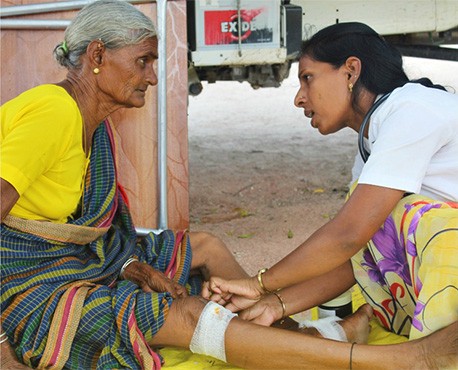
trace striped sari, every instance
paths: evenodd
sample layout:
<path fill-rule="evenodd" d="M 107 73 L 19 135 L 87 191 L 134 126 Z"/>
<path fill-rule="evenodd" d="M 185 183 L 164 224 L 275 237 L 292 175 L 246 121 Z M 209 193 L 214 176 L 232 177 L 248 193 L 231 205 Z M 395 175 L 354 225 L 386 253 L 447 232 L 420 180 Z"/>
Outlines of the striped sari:
<path fill-rule="evenodd" d="M 82 216 L 55 228 L 55 224 L 7 218 L 1 226 L 1 311 L 2 325 L 15 349 L 18 356 L 28 366 L 41 368 L 104 369 L 158 369 L 161 365 L 161 358 L 148 344 L 163 324 L 173 299 L 169 293 L 143 293 L 136 284 L 126 280 L 119 280 L 120 269 L 129 257 L 135 256 L 141 261 L 149 264 L 188 288 L 191 294 L 196 294 L 201 287 L 197 277 L 190 280 L 191 249 L 186 233 L 173 234 L 169 229 L 158 235 L 151 234 L 138 242 L 124 196 L 117 185 L 110 126 L 106 122 L 96 130 L 86 182 L 82 205 Z"/>
<path fill-rule="evenodd" d="M 391 214 L 369 242 L 367 246 L 352 258 L 352 263 L 356 280 L 366 301 L 373 307 L 376 318 L 388 331 L 414 339 L 426 336 L 458 320 L 458 203 L 435 201 L 424 196 L 414 194 L 405 197 L 400 201 Z"/>

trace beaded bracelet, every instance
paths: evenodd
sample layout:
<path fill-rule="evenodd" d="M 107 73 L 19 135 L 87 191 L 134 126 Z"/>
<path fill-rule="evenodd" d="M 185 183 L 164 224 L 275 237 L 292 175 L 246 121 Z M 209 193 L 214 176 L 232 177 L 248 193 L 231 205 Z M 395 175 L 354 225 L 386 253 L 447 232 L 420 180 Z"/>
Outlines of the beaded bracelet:
<path fill-rule="evenodd" d="M 0 344 L 4 343 L 4 342 L 8 341 L 8 338 L 6 332 L 4 332 L 0 334 Z"/>
<path fill-rule="evenodd" d="M 130 265 L 133 262 L 138 261 L 138 259 L 134 257 L 130 257 L 123 265 L 121 268 L 120 273 L 120 277 L 123 278 L 123 273 L 124 275 L 125 270 L 129 264 Z"/>

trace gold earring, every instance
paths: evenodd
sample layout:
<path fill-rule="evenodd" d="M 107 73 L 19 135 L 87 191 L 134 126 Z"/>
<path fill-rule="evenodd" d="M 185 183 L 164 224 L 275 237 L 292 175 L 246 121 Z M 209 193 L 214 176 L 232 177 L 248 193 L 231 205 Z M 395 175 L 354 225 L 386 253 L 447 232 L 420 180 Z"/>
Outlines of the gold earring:
<path fill-rule="evenodd" d="M 353 91 L 353 87 L 354 85 L 350 82 L 348 86 L 348 89 L 350 93 Z"/>
<path fill-rule="evenodd" d="M 100 70 L 98 67 L 97 67 L 93 69 L 93 73 L 95 74 L 99 74 Z"/>

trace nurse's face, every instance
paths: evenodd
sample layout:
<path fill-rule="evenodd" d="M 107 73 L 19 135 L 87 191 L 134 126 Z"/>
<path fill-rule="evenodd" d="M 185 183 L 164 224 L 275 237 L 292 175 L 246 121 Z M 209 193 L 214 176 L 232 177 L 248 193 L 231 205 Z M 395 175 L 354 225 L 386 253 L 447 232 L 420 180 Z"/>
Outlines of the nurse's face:
<path fill-rule="evenodd" d="M 300 88 L 296 95 L 294 102 L 296 106 L 303 109 L 306 116 L 311 119 L 311 125 L 324 135 L 336 132 L 349 125 L 353 112 L 351 101 L 351 93 L 349 90 L 349 85 L 352 77 L 345 65 L 341 67 L 337 68 L 330 64 L 316 61 L 307 56 L 303 56 L 299 62 L 299 74 Z"/>

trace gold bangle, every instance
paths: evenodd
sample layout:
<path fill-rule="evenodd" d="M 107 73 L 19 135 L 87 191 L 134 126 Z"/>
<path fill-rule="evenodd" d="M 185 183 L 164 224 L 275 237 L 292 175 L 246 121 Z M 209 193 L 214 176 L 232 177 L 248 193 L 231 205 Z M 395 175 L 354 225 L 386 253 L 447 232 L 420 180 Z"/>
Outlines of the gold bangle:
<path fill-rule="evenodd" d="M 268 271 L 268 268 L 263 268 L 259 270 L 257 274 L 257 279 L 259 284 L 261 288 L 264 293 L 271 293 L 271 291 L 267 290 L 264 285 L 263 283 L 262 276 L 264 273 Z"/>
<path fill-rule="evenodd" d="M 278 299 L 279 300 L 282 307 L 282 315 L 281 320 L 283 321 L 279 322 L 282 324 L 284 319 L 285 319 L 286 315 L 286 306 L 282 298 L 279 293 L 275 292 L 272 292 Z"/>

